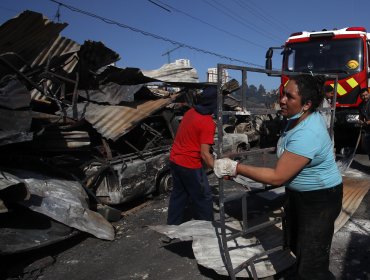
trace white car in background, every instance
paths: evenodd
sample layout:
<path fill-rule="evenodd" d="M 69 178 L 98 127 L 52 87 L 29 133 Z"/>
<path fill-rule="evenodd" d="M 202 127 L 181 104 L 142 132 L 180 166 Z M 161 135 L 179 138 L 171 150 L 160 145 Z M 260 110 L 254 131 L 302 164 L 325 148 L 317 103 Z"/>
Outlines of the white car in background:
<path fill-rule="evenodd" d="M 247 135 L 243 133 L 235 133 L 235 127 L 232 125 L 223 125 L 223 153 L 237 153 L 247 151 L 250 149 L 250 146 Z M 217 130 L 216 128 L 215 139 L 214 137 L 215 142 L 214 149 L 216 149 L 218 141 L 218 135 Z"/>

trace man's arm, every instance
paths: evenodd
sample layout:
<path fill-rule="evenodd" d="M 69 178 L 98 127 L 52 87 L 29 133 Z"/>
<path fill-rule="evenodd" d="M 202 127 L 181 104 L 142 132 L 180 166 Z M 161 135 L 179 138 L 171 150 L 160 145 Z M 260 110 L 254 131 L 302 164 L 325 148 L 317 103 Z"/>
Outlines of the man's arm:
<path fill-rule="evenodd" d="M 201 157 L 203 161 L 209 168 L 213 168 L 214 166 L 214 159 L 212 154 L 210 153 L 211 145 L 207 144 L 201 144 Z"/>
<path fill-rule="evenodd" d="M 361 112 L 359 114 L 359 120 L 362 126 L 363 125 L 365 126 L 370 124 L 370 120 L 368 120 L 366 116 Z"/>
<path fill-rule="evenodd" d="M 361 123 L 365 122 L 366 119 L 365 118 L 364 114 L 363 114 L 360 106 L 359 113 L 359 120 Z"/>

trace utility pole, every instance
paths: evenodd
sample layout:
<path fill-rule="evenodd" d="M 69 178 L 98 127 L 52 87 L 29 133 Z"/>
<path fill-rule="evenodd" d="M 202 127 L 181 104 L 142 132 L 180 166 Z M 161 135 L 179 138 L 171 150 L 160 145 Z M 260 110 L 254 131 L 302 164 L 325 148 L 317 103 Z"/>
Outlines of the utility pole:
<path fill-rule="evenodd" d="M 168 59 L 168 63 L 170 63 L 170 53 L 182 47 L 181 45 L 179 46 L 177 46 L 177 47 L 166 52 L 162 54 L 162 56 L 167 55 Z"/>

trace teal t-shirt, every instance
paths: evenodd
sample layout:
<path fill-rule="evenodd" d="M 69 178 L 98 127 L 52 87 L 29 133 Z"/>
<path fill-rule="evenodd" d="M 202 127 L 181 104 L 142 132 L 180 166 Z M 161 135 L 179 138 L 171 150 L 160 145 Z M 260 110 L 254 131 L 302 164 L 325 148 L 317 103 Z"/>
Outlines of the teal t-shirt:
<path fill-rule="evenodd" d="M 288 188 L 297 191 L 307 191 L 316 190 L 334 187 L 342 182 L 341 174 L 336 164 L 333 149 L 333 145 L 327 130 L 325 121 L 319 112 L 314 112 L 295 127 L 288 131 L 284 131 L 278 142 L 277 149 L 277 156 L 280 157 L 282 153 L 286 150 L 292 153 L 303 156 L 312 160 L 301 170 L 302 171 L 284 185 Z"/>

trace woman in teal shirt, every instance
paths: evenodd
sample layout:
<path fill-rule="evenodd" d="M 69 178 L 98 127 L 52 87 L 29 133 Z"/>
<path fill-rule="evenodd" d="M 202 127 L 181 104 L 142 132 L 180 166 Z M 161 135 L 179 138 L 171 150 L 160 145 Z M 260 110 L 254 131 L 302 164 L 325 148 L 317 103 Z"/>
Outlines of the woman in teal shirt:
<path fill-rule="evenodd" d="M 326 127 L 325 121 L 317 110 L 324 97 L 324 79 L 310 75 L 298 75 L 291 77 L 285 86 L 280 101 L 281 112 L 288 120 L 287 125 L 278 142 L 277 149 L 278 160 L 275 168 L 257 167 L 238 163 L 229 159 L 220 159 L 215 161 L 214 170 L 217 177 L 243 175 L 256 181 L 275 186 L 286 186 L 287 202 L 285 209 L 286 217 L 286 224 L 285 231 L 287 244 L 296 257 L 296 274 L 293 279 L 336 279 L 329 270 L 329 262 L 330 250 L 334 229 L 335 220 L 341 211 L 343 191 L 342 178 L 335 162 L 332 143 Z"/>

